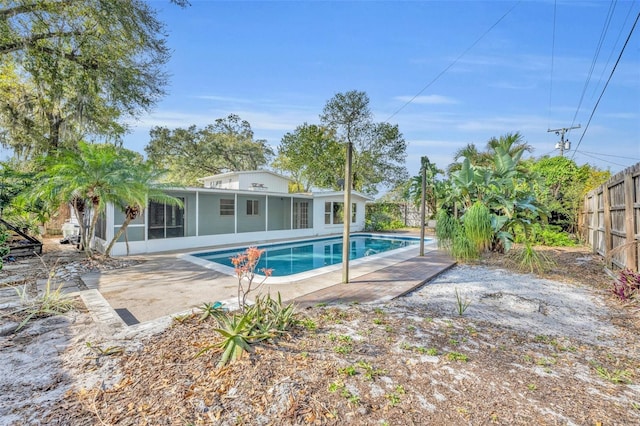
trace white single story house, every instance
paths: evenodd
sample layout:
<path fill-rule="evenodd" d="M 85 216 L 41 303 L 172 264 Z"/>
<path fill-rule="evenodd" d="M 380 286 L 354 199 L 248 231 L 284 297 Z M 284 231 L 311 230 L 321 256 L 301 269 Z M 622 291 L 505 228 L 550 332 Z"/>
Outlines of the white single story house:
<path fill-rule="evenodd" d="M 126 232 L 131 254 L 137 254 L 235 244 L 257 244 L 273 240 L 317 236 L 341 233 L 343 228 L 344 191 L 316 191 L 309 193 L 289 193 L 290 178 L 268 171 L 242 171 L 220 174 L 203 178 L 203 187 L 197 187 L 169 189 L 165 192 L 182 200 L 183 206 L 172 206 L 152 201 L 138 218 L 130 223 Z M 98 249 L 104 249 L 123 224 L 125 218 L 124 213 L 110 203 L 96 228 L 95 243 Z M 352 190 L 352 201 L 351 230 L 355 232 L 365 230 L 365 203 L 373 199 Z M 124 234 L 112 249 L 112 255 L 126 255 Z"/>

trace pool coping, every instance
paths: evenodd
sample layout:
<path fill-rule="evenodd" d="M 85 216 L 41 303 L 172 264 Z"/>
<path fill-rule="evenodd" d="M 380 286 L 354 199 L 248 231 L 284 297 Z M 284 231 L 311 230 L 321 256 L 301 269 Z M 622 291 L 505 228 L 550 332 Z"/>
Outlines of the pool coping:
<path fill-rule="evenodd" d="M 204 268 L 179 258 L 180 252 L 170 252 L 145 257 L 144 262 L 128 268 L 89 273 L 81 277 L 89 290 L 79 291 L 95 321 L 135 334 L 137 330 L 158 330 L 170 323 L 175 316 L 196 312 L 203 302 L 222 301 L 230 310 L 237 306 L 237 278 Z M 265 295 L 268 291 L 272 294 L 281 293 L 283 301 L 301 303 L 305 297 L 318 291 L 333 292 L 332 299 L 340 304 L 340 296 L 336 291 L 344 291 L 346 286 L 351 291 L 369 291 L 369 297 L 356 297 L 364 303 L 368 301 L 383 302 L 405 294 L 409 284 L 414 288 L 424 284 L 426 276 L 420 275 L 408 281 L 407 270 L 416 269 L 411 263 L 412 259 L 420 258 L 417 245 L 411 245 L 415 252 L 406 252 L 390 256 L 350 267 L 350 284 L 341 284 L 341 271 L 333 271 L 305 280 L 299 280 L 290 284 L 274 284 L 267 281 L 260 291 Z M 443 264 L 439 259 L 441 254 L 434 241 L 426 247 L 422 262 L 431 263 L 438 273 L 448 269 L 453 263 Z M 121 315 L 131 313 L 131 319 Z M 383 287 L 376 288 L 376 282 Z"/>
<path fill-rule="evenodd" d="M 309 271 L 302 272 L 285 276 L 268 276 L 269 284 L 288 284 L 313 278 L 342 269 L 342 261 L 335 264 L 313 269 Z M 232 276 L 236 275 L 234 268 L 216 262 L 203 259 L 194 255 L 203 253 L 207 253 L 217 251 L 211 249 L 194 251 L 178 254 L 178 258 L 195 264 L 208 269 Z M 401 254 L 415 249 L 417 244 L 411 245 L 356 259 L 349 260 L 349 266 L 354 267 L 395 255 Z M 333 239 L 342 237 L 339 235 L 328 236 L 275 242 L 255 245 L 260 248 L 264 248 L 289 243 L 300 243 Z M 387 238 L 418 240 L 419 245 L 419 237 L 415 236 L 403 236 L 395 234 L 385 234 L 360 232 L 349 235 L 352 237 L 359 236 L 371 236 Z M 219 251 L 242 250 L 248 248 L 247 244 L 221 248 Z M 425 247 L 434 247 L 437 241 L 433 238 L 425 237 Z M 259 282 L 267 278 L 263 274 L 255 273 L 255 277 Z"/>
<path fill-rule="evenodd" d="M 423 256 L 415 256 L 368 273 L 355 278 L 348 283 L 338 283 L 285 301 L 285 303 L 293 303 L 297 309 L 309 309 L 317 306 L 349 304 L 355 303 L 362 304 L 385 303 L 408 294 L 425 285 L 436 277 L 456 265 L 455 260 L 441 250 L 430 250 Z M 94 321 L 107 326 L 118 336 L 129 338 L 161 332 L 170 325 L 175 317 L 191 314 L 195 309 L 182 310 L 150 320 L 133 324 L 128 324 L 97 288 L 78 292 Z"/>

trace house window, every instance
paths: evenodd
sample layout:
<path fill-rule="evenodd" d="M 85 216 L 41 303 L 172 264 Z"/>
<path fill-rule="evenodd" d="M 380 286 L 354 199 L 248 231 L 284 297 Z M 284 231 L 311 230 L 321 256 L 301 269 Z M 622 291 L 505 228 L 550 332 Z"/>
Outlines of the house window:
<path fill-rule="evenodd" d="M 184 211 L 183 207 L 150 201 L 148 209 L 148 215 L 149 219 L 148 228 L 148 239 L 154 239 L 180 237 L 184 237 Z M 185 199 L 178 197 L 185 206 Z"/>
<path fill-rule="evenodd" d="M 258 208 L 259 204 L 259 200 L 247 200 L 246 207 L 246 214 L 249 216 L 255 216 L 259 215 L 259 211 Z"/>
<path fill-rule="evenodd" d="M 325 202 L 325 224 L 334 224 L 334 225 L 343 223 L 343 202 Z"/>
<path fill-rule="evenodd" d="M 329 225 L 330 223 L 331 225 L 331 202 L 325 202 L 325 224 Z"/>
<path fill-rule="evenodd" d="M 343 203 L 341 202 L 334 202 L 333 205 L 332 209 L 333 215 L 333 224 L 340 224 L 344 223 L 344 214 Z"/>
<path fill-rule="evenodd" d="M 234 199 L 221 199 L 220 202 L 220 216 L 233 216 L 235 213 L 235 203 Z"/>
<path fill-rule="evenodd" d="M 106 240 L 106 220 L 105 213 L 101 211 L 98 215 L 98 217 L 95 228 L 95 236 L 103 240 Z"/>
<path fill-rule="evenodd" d="M 352 217 L 351 218 L 351 222 L 354 223 L 356 222 L 356 203 L 352 203 L 352 208 L 351 213 Z"/>
<path fill-rule="evenodd" d="M 294 225 L 294 229 L 305 229 L 309 228 L 309 202 L 294 202 L 293 209 Z"/>

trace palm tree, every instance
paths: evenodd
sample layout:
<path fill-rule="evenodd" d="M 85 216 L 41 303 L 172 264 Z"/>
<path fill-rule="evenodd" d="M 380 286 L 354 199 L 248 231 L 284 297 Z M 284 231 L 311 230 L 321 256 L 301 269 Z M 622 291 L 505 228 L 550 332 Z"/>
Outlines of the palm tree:
<path fill-rule="evenodd" d="M 429 216 L 432 217 L 437 213 L 437 209 L 439 182 L 435 179 L 438 174 L 444 174 L 444 171 L 438 168 L 435 163 L 431 163 L 427 156 L 422 156 L 422 166 L 425 170 L 426 179 L 425 186 L 426 190 L 425 195 L 425 201 L 428 208 Z M 406 189 L 406 198 L 411 198 L 416 206 L 419 206 L 422 194 L 422 173 L 419 175 L 411 178 Z"/>
<path fill-rule="evenodd" d="M 82 245 L 89 257 L 92 253 L 91 244 L 98 218 L 109 202 L 117 205 L 134 207 L 129 214 L 134 216 L 135 207 L 145 206 L 148 198 L 157 196 L 150 188 L 152 180 L 156 175 L 151 172 L 150 166 L 144 164 L 140 154 L 108 144 L 92 144 L 80 141 L 76 150 L 64 150 L 51 160 L 45 171 L 39 174 L 38 182 L 33 195 L 42 199 L 54 201 L 58 204 L 70 202 L 79 220 Z M 88 230 L 82 217 L 90 207 L 91 214 Z"/>
<path fill-rule="evenodd" d="M 533 147 L 524 140 L 522 135 L 518 132 L 514 133 L 508 133 L 497 139 L 494 137 L 487 142 L 487 150 L 495 152 L 497 147 L 501 147 L 508 154 L 513 157 L 520 153 L 529 152 L 533 152 Z"/>
<path fill-rule="evenodd" d="M 105 255 L 109 256 L 114 245 L 124 233 L 127 244 L 127 256 L 129 252 L 128 240 L 126 240 L 126 232 L 128 225 L 142 213 L 149 200 L 166 203 L 172 205 L 181 205 L 180 200 L 167 194 L 164 189 L 168 187 L 168 184 L 161 183 L 161 179 L 167 171 L 154 168 L 149 162 L 137 163 L 135 167 L 131 167 L 129 171 L 132 179 L 127 198 L 121 200 L 117 204 L 121 209 L 125 216 L 125 220 L 110 242 L 105 251 Z"/>
<path fill-rule="evenodd" d="M 448 174 L 458 171 L 462 168 L 463 164 L 460 160 L 464 158 L 468 159 L 471 165 L 476 166 L 487 166 L 491 160 L 490 155 L 486 152 L 480 152 L 474 143 L 469 143 L 464 147 L 457 150 L 454 154 L 454 163 L 451 163 L 447 168 L 447 174 Z"/>
<path fill-rule="evenodd" d="M 126 189 L 121 188 L 121 184 L 125 178 L 125 171 L 118 161 L 118 150 L 115 146 L 107 144 L 91 144 L 84 142 L 80 142 L 75 150 L 63 150 L 50 160 L 45 170 L 39 174 L 37 184 L 34 195 L 60 204 L 70 202 L 79 220 L 81 243 L 88 255 L 92 254 L 90 244 L 91 237 L 94 232 L 99 213 L 103 211 L 107 202 L 121 198 L 126 195 Z M 92 213 L 88 231 L 84 219 L 85 209 L 90 206 Z"/>

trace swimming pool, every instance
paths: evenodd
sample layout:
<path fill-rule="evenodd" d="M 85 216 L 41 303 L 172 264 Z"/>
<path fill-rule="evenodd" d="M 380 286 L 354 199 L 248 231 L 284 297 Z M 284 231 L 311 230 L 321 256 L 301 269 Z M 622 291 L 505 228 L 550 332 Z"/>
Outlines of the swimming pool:
<path fill-rule="evenodd" d="M 281 243 L 256 245 L 265 250 L 256 269 L 258 271 L 263 268 L 272 269 L 272 277 L 289 277 L 311 271 L 321 270 L 334 265 L 339 265 L 342 261 L 343 242 L 341 237 L 332 237 L 328 238 L 320 238 Z M 364 234 L 352 234 L 350 238 L 350 259 L 355 260 L 359 259 L 368 260 L 391 254 L 417 246 L 421 239 L 414 237 L 410 237 Z M 229 274 L 235 274 L 230 258 L 244 251 L 247 247 L 236 248 L 194 253 L 190 253 L 186 260 Z"/>

